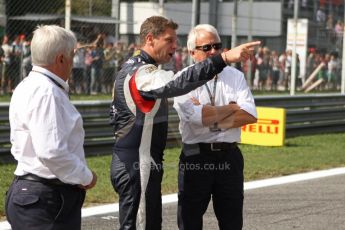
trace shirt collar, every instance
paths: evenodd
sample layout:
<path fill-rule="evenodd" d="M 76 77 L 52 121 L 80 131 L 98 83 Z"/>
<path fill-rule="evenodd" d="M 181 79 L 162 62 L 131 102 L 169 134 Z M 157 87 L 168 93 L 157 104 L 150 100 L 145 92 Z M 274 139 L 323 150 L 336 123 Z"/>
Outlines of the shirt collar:
<path fill-rule="evenodd" d="M 49 76 L 59 83 L 64 89 L 67 93 L 69 91 L 69 87 L 68 83 L 63 80 L 55 74 L 48 70 L 42 67 L 38 66 L 33 66 L 32 70 L 40 73 L 45 74 Z"/>

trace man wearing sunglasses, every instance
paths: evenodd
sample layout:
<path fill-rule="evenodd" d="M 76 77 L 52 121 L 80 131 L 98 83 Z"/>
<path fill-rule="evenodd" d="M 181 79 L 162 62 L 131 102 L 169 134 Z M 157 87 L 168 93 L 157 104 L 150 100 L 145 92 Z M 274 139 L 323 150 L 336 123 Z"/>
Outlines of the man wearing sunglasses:
<path fill-rule="evenodd" d="M 232 67 L 226 67 L 219 73 L 214 75 L 213 79 L 190 93 L 174 99 L 174 107 L 177 111 L 180 118 L 180 131 L 182 136 L 183 148 L 180 156 L 178 182 L 178 225 L 180 229 L 187 229 L 199 230 L 203 227 L 202 219 L 211 198 L 220 229 L 242 229 L 243 223 L 243 156 L 236 143 L 240 141 L 241 126 L 247 124 L 256 122 L 257 116 L 254 99 L 244 77 L 243 73 Z M 206 24 L 196 26 L 190 31 L 187 43 L 189 53 L 197 64 L 209 58 L 214 57 L 222 52 L 222 44 L 217 31 L 213 26 Z"/>

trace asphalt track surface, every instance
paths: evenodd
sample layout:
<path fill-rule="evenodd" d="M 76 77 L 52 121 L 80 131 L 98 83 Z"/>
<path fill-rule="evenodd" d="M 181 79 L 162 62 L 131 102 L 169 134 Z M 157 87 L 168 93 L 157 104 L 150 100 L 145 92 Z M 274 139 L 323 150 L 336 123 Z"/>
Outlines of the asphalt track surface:
<path fill-rule="evenodd" d="M 314 172 L 250 182 L 245 183 L 244 222 L 244 229 L 247 230 L 319 230 L 345 230 L 345 168 L 334 169 Z M 118 205 L 113 204 L 109 205 L 91 208 L 83 210 L 82 230 L 110 230 L 118 229 L 118 211 Z M 176 220 L 176 194 L 164 196 L 165 203 L 163 206 L 163 219 L 162 230 L 173 230 L 177 229 Z M 204 229 L 209 230 L 218 229 L 217 222 L 212 209 L 211 203 L 204 217 Z M 10 229 L 8 223 L 6 222 L 0 222 L 0 230 L 6 229 Z"/>
<path fill-rule="evenodd" d="M 345 230 L 345 174 L 339 175 L 284 184 L 252 189 L 245 191 L 244 216 L 244 229 L 251 230 L 285 230 L 289 229 L 314 230 Z M 103 230 L 118 229 L 118 213 L 115 212 L 106 214 L 87 217 L 83 219 L 82 230 Z M 163 230 L 173 230 L 177 229 L 176 220 L 176 203 L 171 203 L 163 205 Z M 209 230 L 218 229 L 216 220 L 212 208 L 211 204 L 204 217 L 204 229 Z"/>

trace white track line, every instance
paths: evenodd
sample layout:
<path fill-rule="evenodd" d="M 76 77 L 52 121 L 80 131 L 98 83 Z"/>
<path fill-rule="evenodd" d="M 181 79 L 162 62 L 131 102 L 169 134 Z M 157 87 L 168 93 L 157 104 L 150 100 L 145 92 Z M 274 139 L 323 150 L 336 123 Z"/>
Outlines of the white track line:
<path fill-rule="evenodd" d="M 338 175 L 345 174 L 345 167 L 337 168 L 325 170 L 316 171 L 285 176 L 254 181 L 244 183 L 244 190 L 248 190 L 278 185 L 296 182 L 314 179 L 325 177 Z M 100 215 L 109 213 L 118 212 L 119 208 L 119 203 L 114 203 L 116 204 L 111 204 L 99 206 L 84 208 L 82 210 L 82 217 L 87 217 L 96 215 Z M 165 204 L 177 202 L 177 193 L 162 196 L 162 203 Z M 2 221 L 4 222 L 0 222 L 0 230 L 7 230 L 11 229 L 7 221 Z"/>

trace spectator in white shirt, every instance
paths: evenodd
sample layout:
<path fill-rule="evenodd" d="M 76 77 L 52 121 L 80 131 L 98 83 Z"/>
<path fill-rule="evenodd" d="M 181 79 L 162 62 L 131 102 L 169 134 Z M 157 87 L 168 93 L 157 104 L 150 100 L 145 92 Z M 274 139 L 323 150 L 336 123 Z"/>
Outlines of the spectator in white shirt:
<path fill-rule="evenodd" d="M 2 57 L 3 64 L 2 68 L 1 81 L 1 94 L 5 94 L 11 92 L 12 84 L 12 82 L 9 76 L 11 61 L 13 55 L 12 54 L 12 48 L 10 44 L 9 43 L 9 39 L 7 35 L 6 34 L 3 38 L 2 45 L 1 47 L 4 53 L 3 54 L 3 59 Z"/>
<path fill-rule="evenodd" d="M 232 67 L 225 67 L 221 73 L 215 75 L 214 79 L 186 95 L 174 98 L 174 107 L 177 111 L 180 118 L 179 128 L 182 136 L 183 148 L 180 156 L 178 182 L 178 223 L 179 229 L 202 229 L 202 219 L 212 195 L 213 205 L 220 229 L 241 229 L 243 224 L 243 156 L 236 142 L 240 142 L 241 126 L 247 124 L 256 122 L 257 115 L 253 97 L 244 77 L 243 73 Z M 205 24 L 194 27 L 189 34 L 187 44 L 189 52 L 195 62 L 201 62 L 207 58 L 221 53 L 221 42 L 217 31 L 213 26 Z"/>
<path fill-rule="evenodd" d="M 13 230 L 20 229 L 81 229 L 81 208 L 83 204 L 86 190 L 95 186 L 97 177 L 88 167 L 85 159 L 83 146 L 84 140 L 84 132 L 82 119 L 80 114 L 69 100 L 67 81 L 70 75 L 73 63 L 74 50 L 76 46 L 76 39 L 73 33 L 57 26 L 41 26 L 35 30 L 31 45 L 33 68 L 28 77 L 23 80 L 16 88 L 11 99 L 9 115 L 11 130 L 11 141 L 12 145 L 11 152 L 18 164 L 14 173 L 15 178 L 7 193 L 6 202 L 6 210 L 7 218 Z"/>
<path fill-rule="evenodd" d="M 319 25 L 322 26 L 325 24 L 326 20 L 326 15 L 324 10 L 324 6 L 320 6 L 316 13 L 316 20 Z"/>
<path fill-rule="evenodd" d="M 85 47 L 82 47 L 80 43 L 78 41 L 77 43 L 77 49 L 74 56 L 73 60 L 72 77 L 70 83 L 72 82 L 73 87 L 73 91 L 78 94 L 83 93 L 85 93 L 84 84 L 86 69 L 85 59 L 86 51 Z"/>

